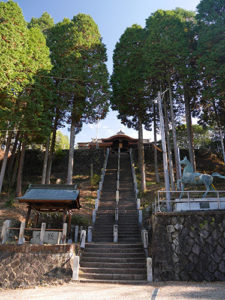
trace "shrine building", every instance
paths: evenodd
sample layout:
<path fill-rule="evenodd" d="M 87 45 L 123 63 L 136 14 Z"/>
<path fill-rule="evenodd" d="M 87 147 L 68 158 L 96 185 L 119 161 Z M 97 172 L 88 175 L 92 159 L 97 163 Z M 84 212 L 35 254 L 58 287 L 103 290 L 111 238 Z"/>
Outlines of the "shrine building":
<path fill-rule="evenodd" d="M 90 142 L 82 143 L 78 143 L 78 149 L 82 149 L 99 148 L 109 148 L 113 151 L 117 151 L 119 147 L 122 152 L 128 151 L 129 148 L 137 148 L 138 143 L 138 139 L 133 138 L 127 135 L 124 132 L 120 131 L 117 134 L 112 136 L 108 138 L 94 139 Z M 149 145 L 150 143 L 151 142 L 147 139 L 143 139 L 144 145 Z"/>

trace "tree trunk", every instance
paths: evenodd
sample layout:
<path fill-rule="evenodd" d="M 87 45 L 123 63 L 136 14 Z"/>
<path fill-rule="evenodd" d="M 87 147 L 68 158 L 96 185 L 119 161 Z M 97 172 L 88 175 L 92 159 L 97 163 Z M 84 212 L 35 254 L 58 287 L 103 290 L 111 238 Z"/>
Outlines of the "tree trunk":
<path fill-rule="evenodd" d="M 24 140 L 22 143 L 21 155 L 20 156 L 18 172 L 17 176 L 17 180 L 16 195 L 17 197 L 21 197 L 22 195 L 22 179 L 23 171 L 24 161 L 25 155 L 26 143 Z"/>
<path fill-rule="evenodd" d="M 50 135 L 48 139 L 49 140 L 47 140 L 45 153 L 44 158 L 43 164 L 42 177 L 41 184 L 45 184 L 46 182 L 47 169 L 48 159 L 49 152 L 50 140 Z"/>
<path fill-rule="evenodd" d="M 58 112 L 56 112 L 56 116 L 55 118 L 54 125 L 52 133 L 52 137 L 50 151 L 48 154 L 48 161 L 46 175 L 46 184 L 50 184 L 50 180 L 51 174 L 52 163 L 53 155 L 55 147 L 56 136 L 58 124 Z"/>
<path fill-rule="evenodd" d="M 68 166 L 67 180 L 67 184 L 73 184 L 72 180 L 73 176 L 74 157 L 74 152 L 75 134 L 75 122 L 72 118 L 71 126 L 70 137 L 70 147 L 69 151 Z"/>
<path fill-rule="evenodd" d="M 166 100 L 164 100 L 164 104 L 165 128 L 165 135 L 167 144 L 168 160 L 169 164 L 169 168 L 170 178 L 171 188 L 173 191 L 175 190 L 174 179 L 173 162 L 171 149 L 169 133 L 169 124 L 168 120 L 167 105 Z"/>
<path fill-rule="evenodd" d="M 154 102 L 153 104 L 153 111 L 154 117 L 153 115 L 154 121 L 153 119 L 154 125 L 154 163 L 155 169 L 156 183 L 160 183 L 160 180 L 158 168 L 158 164 L 157 151 L 158 151 L 156 147 L 157 139 L 157 135 L 156 118 L 156 108 Z"/>
<path fill-rule="evenodd" d="M 158 92 L 158 102 L 160 121 L 161 132 L 162 144 L 163 156 L 164 174 L 165 186 L 166 194 L 167 210 L 170 211 L 171 211 L 170 198 L 170 185 L 169 181 L 168 162 L 167 151 L 165 135 L 164 121 L 162 108 L 161 99 L 161 94 L 162 93 Z"/>
<path fill-rule="evenodd" d="M 196 169 L 195 155 L 194 151 L 193 138 L 192 121 L 191 114 L 190 106 L 190 102 L 188 97 L 184 91 L 185 110 L 186 121 L 187 129 L 188 142 L 189 158 L 191 163 L 193 167 L 194 172 Z"/>
<path fill-rule="evenodd" d="M 142 192 L 146 191 L 146 184 L 145 171 L 144 154 L 143 136 L 143 131 L 141 119 L 139 117 L 139 131 L 138 129 L 139 137 L 138 143 L 139 149 L 138 147 L 139 164 L 139 169 L 141 176 L 141 190 Z"/>
<path fill-rule="evenodd" d="M 19 144 L 18 150 L 16 156 L 16 158 L 13 170 L 13 174 L 12 179 L 10 183 L 10 187 L 14 186 L 16 181 L 17 176 L 17 172 L 19 163 L 20 156 L 21 154 L 21 141 Z"/>
<path fill-rule="evenodd" d="M 216 106 L 215 101 L 213 98 L 213 106 L 215 113 L 216 119 L 216 123 L 219 130 L 219 132 L 221 144 L 222 151 L 224 163 L 225 163 L 225 151 L 224 146 L 223 135 L 221 127 L 221 123 L 218 115 Z"/>
<path fill-rule="evenodd" d="M 15 140 L 11 154 L 11 155 L 9 163 L 7 170 L 9 185 L 11 185 L 12 174 L 12 170 L 14 165 L 16 154 L 16 152 L 18 144 L 20 132 L 18 131 L 17 131 Z"/>
<path fill-rule="evenodd" d="M 170 82 L 170 79 L 169 82 L 169 89 L 170 107 L 171 118 L 172 128 L 173 140 L 174 154 L 175 158 L 176 174 L 176 180 L 178 181 L 181 177 L 180 169 L 179 164 L 180 164 L 179 157 L 177 142 L 176 131 L 175 119 L 173 107 L 172 94 Z"/>
<path fill-rule="evenodd" d="M 221 143 L 222 151 L 224 163 L 225 163 L 225 154 L 224 141 L 223 134 L 221 128 L 219 128 L 219 131 Z"/>
<path fill-rule="evenodd" d="M 12 131 L 11 131 L 8 136 L 6 144 L 6 147 L 3 160 L 1 169 L 0 178 L 0 193 L 2 192 L 2 188 L 5 174 L 6 167 L 8 159 L 8 157 L 10 146 L 12 135 Z"/>

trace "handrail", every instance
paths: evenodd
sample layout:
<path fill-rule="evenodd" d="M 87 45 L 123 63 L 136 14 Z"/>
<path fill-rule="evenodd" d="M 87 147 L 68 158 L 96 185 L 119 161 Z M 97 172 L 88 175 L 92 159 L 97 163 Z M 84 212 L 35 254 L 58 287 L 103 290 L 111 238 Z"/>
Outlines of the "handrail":
<path fill-rule="evenodd" d="M 165 194 L 169 192 L 171 197 L 171 205 L 173 205 L 183 203 L 187 203 L 188 205 L 188 210 L 194 210 L 192 209 L 191 208 L 191 204 L 194 203 L 217 203 L 218 207 L 213 209 L 221 209 L 221 203 L 225 203 L 225 190 L 221 190 L 211 191 L 209 193 L 215 194 L 210 197 L 209 195 L 207 198 L 203 198 L 202 195 L 202 191 L 198 191 L 194 190 L 196 191 L 184 191 L 183 193 L 183 197 L 179 198 L 181 191 L 158 191 L 158 196 L 155 200 L 155 205 L 154 209 L 156 213 L 156 211 L 161 211 L 161 208 L 162 204 L 166 204 L 166 198 L 162 199 L 163 194 Z M 185 193 L 187 196 L 187 198 L 184 198 Z M 206 209 L 210 210 L 210 207 Z M 174 195 L 178 195 L 177 197 Z M 202 209 L 204 208 L 199 208 Z"/>

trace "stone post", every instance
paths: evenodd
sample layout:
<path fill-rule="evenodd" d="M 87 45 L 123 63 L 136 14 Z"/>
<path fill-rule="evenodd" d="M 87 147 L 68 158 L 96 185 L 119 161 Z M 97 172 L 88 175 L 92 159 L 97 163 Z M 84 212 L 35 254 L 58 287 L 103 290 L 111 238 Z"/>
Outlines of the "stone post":
<path fill-rule="evenodd" d="M 146 261 L 147 267 L 147 280 L 148 282 L 152 282 L 153 281 L 152 266 L 152 259 L 151 257 L 147 257 Z"/>
<path fill-rule="evenodd" d="M 103 184 L 101 180 L 99 183 L 99 191 L 103 190 L 102 189 L 102 186 Z"/>
<path fill-rule="evenodd" d="M 145 229 L 144 229 L 141 231 L 141 235 L 144 249 L 147 249 L 148 247 L 148 231 Z"/>
<path fill-rule="evenodd" d="M 21 222 L 19 235 L 18 244 L 21 245 L 19 244 L 24 244 L 25 240 L 24 237 L 25 223 L 26 222 Z"/>
<path fill-rule="evenodd" d="M 87 240 L 88 242 L 92 242 L 92 232 L 93 228 L 94 227 L 90 226 L 88 228 L 88 236 Z"/>
<path fill-rule="evenodd" d="M 96 212 L 95 208 L 92 212 L 92 223 L 95 224 L 96 218 Z"/>
<path fill-rule="evenodd" d="M 63 223 L 63 227 L 62 238 L 62 244 L 66 243 L 67 229 L 67 223 Z"/>
<path fill-rule="evenodd" d="M 118 243 L 118 225 L 114 225 L 113 228 L 113 241 L 114 243 Z"/>
<path fill-rule="evenodd" d="M 9 233 L 9 228 L 11 224 L 11 220 L 5 220 L 3 223 L 3 224 L 1 235 L 1 239 L 3 245 L 6 241 L 7 241 Z"/>
<path fill-rule="evenodd" d="M 142 211 L 140 208 L 138 211 L 138 221 L 141 226 L 142 223 Z"/>
<path fill-rule="evenodd" d="M 117 189 L 116 194 L 116 202 L 118 206 L 119 200 L 119 191 Z"/>
<path fill-rule="evenodd" d="M 40 243 L 42 246 L 44 242 L 44 238 L 46 227 L 46 223 L 42 223 L 41 226 L 40 239 Z"/>
<path fill-rule="evenodd" d="M 100 190 L 97 190 L 97 198 L 99 201 L 100 197 Z"/>
<path fill-rule="evenodd" d="M 79 227 L 77 224 L 75 227 L 75 229 L 74 242 L 77 243 L 78 241 Z"/>
<path fill-rule="evenodd" d="M 115 221 L 118 222 L 119 212 L 118 213 L 118 208 L 116 208 L 115 211 Z"/>
<path fill-rule="evenodd" d="M 72 280 L 76 281 L 79 280 L 79 265 L 80 267 L 79 260 L 80 260 L 79 256 L 74 256 L 73 263 L 73 269 L 72 267 L 73 272 L 72 276 Z"/>
<path fill-rule="evenodd" d="M 81 235 L 81 239 L 80 246 L 81 248 L 85 248 L 86 236 L 86 230 L 82 230 Z"/>
<path fill-rule="evenodd" d="M 96 197 L 95 202 L 95 209 L 97 212 L 98 209 L 99 201 Z"/>
<path fill-rule="evenodd" d="M 83 226 L 80 226 L 79 236 L 80 238 L 80 243 L 81 241 L 81 236 L 83 228 Z"/>
<path fill-rule="evenodd" d="M 119 180 L 117 180 L 117 190 L 119 190 Z"/>
<path fill-rule="evenodd" d="M 137 210 L 141 209 L 140 208 L 140 198 L 138 198 L 137 201 Z"/>

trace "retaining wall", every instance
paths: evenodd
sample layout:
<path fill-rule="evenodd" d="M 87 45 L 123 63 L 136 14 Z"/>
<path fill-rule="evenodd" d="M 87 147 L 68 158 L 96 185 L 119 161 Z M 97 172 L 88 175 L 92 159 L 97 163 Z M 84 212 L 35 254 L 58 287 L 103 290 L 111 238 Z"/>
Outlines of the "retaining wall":
<path fill-rule="evenodd" d="M 12 288 L 34 286 L 42 284 L 46 284 L 63 281 L 69 281 L 72 276 L 72 265 L 75 252 L 79 251 L 76 245 L 33 245 L 29 244 L 19 245 L 9 245 L 0 245 L 0 272 L 1 276 L 0 285 L 1 288 Z"/>
<path fill-rule="evenodd" d="M 158 213 L 153 216 L 153 235 L 152 246 L 153 268 L 153 277 L 155 281 L 166 281 L 170 280 L 185 281 L 225 281 L 225 211 L 199 211 L 197 212 Z"/>

